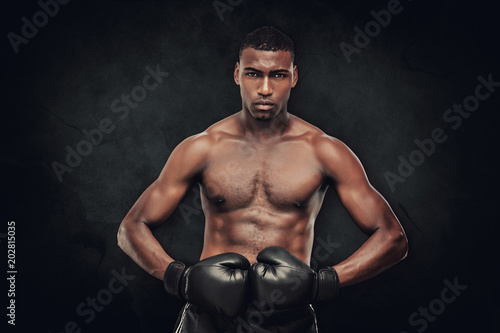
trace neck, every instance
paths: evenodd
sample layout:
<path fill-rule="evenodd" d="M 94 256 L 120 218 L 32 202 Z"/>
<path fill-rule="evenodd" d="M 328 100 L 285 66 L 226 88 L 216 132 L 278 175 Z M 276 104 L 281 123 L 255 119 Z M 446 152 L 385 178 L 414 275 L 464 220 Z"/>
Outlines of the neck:
<path fill-rule="evenodd" d="M 284 134 L 288 129 L 290 125 L 290 115 L 286 109 L 279 112 L 274 118 L 267 120 L 259 120 L 254 118 L 247 110 L 243 109 L 240 113 L 239 119 L 244 133 L 250 135 L 257 137 L 270 138 L 274 137 L 278 137 Z"/>

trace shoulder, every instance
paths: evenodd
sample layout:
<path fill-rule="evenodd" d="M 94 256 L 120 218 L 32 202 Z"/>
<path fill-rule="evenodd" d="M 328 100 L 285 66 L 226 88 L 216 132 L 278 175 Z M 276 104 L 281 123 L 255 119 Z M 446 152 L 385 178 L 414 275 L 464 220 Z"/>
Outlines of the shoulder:
<path fill-rule="evenodd" d="M 206 131 L 190 136 L 185 139 L 176 147 L 172 153 L 172 155 L 193 156 L 199 156 L 199 157 L 203 156 L 206 151 L 213 143 L 213 138 Z"/>
<path fill-rule="evenodd" d="M 311 141 L 313 145 L 316 156 L 321 160 L 340 160 L 354 156 L 354 154 L 346 144 L 340 140 L 332 136 L 322 133 L 314 136 Z"/>
<path fill-rule="evenodd" d="M 190 181 L 201 174 L 207 165 L 210 154 L 213 150 L 217 143 L 224 134 L 227 125 L 224 125 L 224 119 L 208 128 L 202 132 L 188 137 L 178 144 L 171 153 L 159 177 L 160 182 L 170 179 L 181 179 L 186 181 Z"/>
<path fill-rule="evenodd" d="M 231 134 L 231 130 L 234 126 L 234 114 L 215 123 L 210 126 L 204 131 L 194 135 L 192 135 L 183 140 L 177 147 L 183 150 L 192 150 L 197 153 L 206 152 L 223 137 Z"/>
<path fill-rule="evenodd" d="M 206 129 L 205 132 L 207 134 L 216 142 L 220 140 L 229 136 L 237 136 L 241 134 L 239 130 L 240 126 L 237 117 L 237 112 L 215 123 Z"/>
<path fill-rule="evenodd" d="M 325 133 L 315 126 L 310 124 L 303 120 L 300 119 L 299 125 L 306 129 L 305 135 L 325 177 L 333 179 L 337 181 L 344 178 L 349 178 L 353 176 L 360 177 L 364 177 L 365 174 L 360 161 L 351 149 L 342 141 Z"/>
<path fill-rule="evenodd" d="M 217 144 L 219 142 L 224 138 L 231 135 L 231 131 L 234 126 L 235 119 L 232 115 L 213 124 L 204 131 L 194 135 L 189 136 L 176 146 L 169 159 L 175 159 L 197 164 L 204 162 L 208 155 Z"/>
<path fill-rule="evenodd" d="M 300 135 L 307 139 L 307 140 L 318 157 L 334 157 L 336 156 L 341 157 L 346 154 L 352 153 L 345 143 L 335 137 L 328 135 L 323 131 L 317 127 L 296 116 L 293 116 L 294 122 L 294 131 Z"/>

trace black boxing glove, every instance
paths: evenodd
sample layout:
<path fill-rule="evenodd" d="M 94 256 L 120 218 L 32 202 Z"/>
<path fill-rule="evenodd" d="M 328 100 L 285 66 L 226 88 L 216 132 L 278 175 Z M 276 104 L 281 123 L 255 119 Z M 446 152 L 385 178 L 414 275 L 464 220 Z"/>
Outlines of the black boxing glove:
<path fill-rule="evenodd" d="M 184 263 L 177 261 L 172 262 L 167 268 L 164 274 L 164 284 L 166 291 L 170 294 L 202 308 L 214 314 L 219 314 L 229 317 L 235 317 L 246 310 L 248 304 L 249 292 L 249 287 L 248 270 L 250 265 L 247 259 L 242 255 L 235 253 L 223 253 L 202 260 L 192 266 L 187 267 Z"/>
<path fill-rule="evenodd" d="M 281 247 L 273 246 L 265 249 L 259 253 L 257 257 L 258 263 L 255 263 L 250 269 L 250 281 L 253 299 L 259 302 L 272 302 L 276 308 L 286 308 L 296 306 L 309 304 L 315 301 L 321 301 L 334 299 L 337 296 L 339 288 L 339 280 L 336 271 L 331 267 L 322 268 L 317 273 L 301 260 Z"/>

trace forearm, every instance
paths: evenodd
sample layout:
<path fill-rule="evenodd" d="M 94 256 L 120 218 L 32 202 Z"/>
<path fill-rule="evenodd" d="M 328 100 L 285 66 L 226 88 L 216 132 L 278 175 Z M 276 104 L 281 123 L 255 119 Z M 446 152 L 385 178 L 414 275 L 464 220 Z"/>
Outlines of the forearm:
<path fill-rule="evenodd" d="M 406 256 L 407 250 L 407 241 L 404 232 L 397 230 L 391 230 L 377 229 L 361 247 L 349 257 L 337 265 L 333 266 L 338 274 L 341 287 L 358 283 L 368 279 L 378 274 L 387 269 L 401 260 Z"/>
<path fill-rule="evenodd" d="M 150 274 L 163 281 L 163 275 L 166 268 L 173 260 L 164 250 L 152 233 L 150 229 L 145 223 L 139 222 L 133 222 L 124 220 L 119 229 L 117 238 L 119 247 L 135 262 L 142 268 Z"/>

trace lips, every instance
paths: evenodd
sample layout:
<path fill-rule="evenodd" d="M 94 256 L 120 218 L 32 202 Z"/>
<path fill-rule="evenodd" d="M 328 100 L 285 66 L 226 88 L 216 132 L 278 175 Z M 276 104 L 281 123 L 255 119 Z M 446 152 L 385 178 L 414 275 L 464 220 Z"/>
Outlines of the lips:
<path fill-rule="evenodd" d="M 275 104 L 267 101 L 259 101 L 255 103 L 254 104 L 258 110 L 268 110 L 274 107 Z"/>

